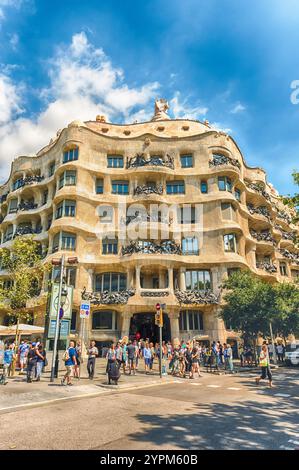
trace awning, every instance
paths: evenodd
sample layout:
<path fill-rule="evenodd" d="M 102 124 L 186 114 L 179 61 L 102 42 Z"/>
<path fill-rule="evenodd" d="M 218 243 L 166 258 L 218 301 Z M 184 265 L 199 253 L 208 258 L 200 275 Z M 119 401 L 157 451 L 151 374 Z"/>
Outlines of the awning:
<path fill-rule="evenodd" d="M 21 335 L 39 335 L 44 333 L 44 327 L 23 324 L 19 324 L 19 326 L 15 325 L 9 326 L 1 326 L 0 329 L 0 336 L 12 336 L 16 334 L 17 329 L 18 327 L 18 334 Z"/>

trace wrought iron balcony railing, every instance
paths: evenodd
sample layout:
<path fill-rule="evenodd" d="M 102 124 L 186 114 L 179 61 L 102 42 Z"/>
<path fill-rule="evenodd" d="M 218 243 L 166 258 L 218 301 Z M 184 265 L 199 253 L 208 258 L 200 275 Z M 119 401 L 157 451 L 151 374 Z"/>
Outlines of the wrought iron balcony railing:
<path fill-rule="evenodd" d="M 246 183 L 246 185 L 248 188 L 253 190 L 261 195 L 270 202 L 271 202 L 271 197 L 269 193 L 265 190 L 262 184 L 256 183 Z"/>
<path fill-rule="evenodd" d="M 219 304 L 220 299 L 220 295 L 216 295 L 213 291 L 209 290 L 185 290 L 175 289 L 175 295 L 180 304 L 195 304 L 199 305 L 204 304 Z"/>
<path fill-rule="evenodd" d="M 270 213 L 268 209 L 264 206 L 254 207 L 254 205 L 249 203 L 248 205 L 247 203 L 247 208 L 251 215 L 252 214 L 256 214 L 261 215 L 265 217 L 270 220 Z"/>
<path fill-rule="evenodd" d="M 22 201 L 18 206 L 18 210 L 21 211 L 33 210 L 37 208 L 38 206 L 39 205 L 31 201 Z"/>
<path fill-rule="evenodd" d="M 299 253 L 295 253 L 288 251 L 290 250 L 284 249 L 279 249 L 279 251 L 282 255 L 283 257 L 292 260 L 290 261 L 296 264 L 299 264 Z"/>
<path fill-rule="evenodd" d="M 81 295 L 83 300 L 89 300 L 92 304 L 97 305 L 110 305 L 125 304 L 128 302 L 129 298 L 135 295 L 135 289 L 129 289 L 121 291 L 111 292 L 112 291 L 94 292 L 87 292 L 85 288 L 84 288 Z"/>
<path fill-rule="evenodd" d="M 209 161 L 209 165 L 210 167 L 214 167 L 224 165 L 231 165 L 237 167 L 239 170 L 241 167 L 240 163 L 238 160 L 227 156 L 222 155 L 220 156 L 215 156 Z"/>
<path fill-rule="evenodd" d="M 127 169 L 132 168 L 148 166 L 154 166 L 167 167 L 173 169 L 174 169 L 174 158 L 171 156 L 167 154 L 164 160 L 161 156 L 151 156 L 147 159 L 144 154 L 137 154 L 135 157 L 127 158 L 126 167 Z"/>
<path fill-rule="evenodd" d="M 277 272 L 277 267 L 272 263 L 265 261 L 258 261 L 260 262 L 256 262 L 256 266 L 258 269 L 262 269 L 268 271 L 266 272 L 275 273 Z"/>
<path fill-rule="evenodd" d="M 252 237 L 256 239 L 258 241 L 266 241 L 272 243 L 275 247 L 277 244 L 270 231 L 269 230 L 258 232 L 253 229 L 250 229 L 250 233 Z"/>
<path fill-rule="evenodd" d="M 134 195 L 149 195 L 153 194 L 162 195 L 163 193 L 163 185 L 161 184 L 156 186 L 152 185 L 147 185 L 137 186 L 134 190 Z"/>
<path fill-rule="evenodd" d="M 30 184 L 38 183 L 44 180 L 44 176 L 34 175 L 30 176 L 28 176 L 18 181 L 18 186 L 13 189 L 14 192 L 16 190 L 27 185 L 32 185 Z"/>
<path fill-rule="evenodd" d="M 132 241 L 129 245 L 121 247 L 121 256 L 127 255 L 131 255 L 135 253 L 154 254 L 176 254 L 181 255 L 182 251 L 180 246 L 172 240 L 165 240 L 157 243 L 152 241 L 145 241 L 147 242 L 139 241 Z"/>
<path fill-rule="evenodd" d="M 127 225 L 132 222 L 137 223 L 145 222 L 160 223 L 164 224 L 171 225 L 173 221 L 173 219 L 162 215 L 159 213 L 155 214 L 139 213 L 138 211 L 133 215 L 129 215 L 124 218 L 123 216 L 121 219 L 121 224 L 126 225 Z"/>
<path fill-rule="evenodd" d="M 290 224 L 292 222 L 292 218 L 287 212 L 283 211 L 278 211 L 277 216 L 279 218 L 283 220 L 287 223 Z"/>

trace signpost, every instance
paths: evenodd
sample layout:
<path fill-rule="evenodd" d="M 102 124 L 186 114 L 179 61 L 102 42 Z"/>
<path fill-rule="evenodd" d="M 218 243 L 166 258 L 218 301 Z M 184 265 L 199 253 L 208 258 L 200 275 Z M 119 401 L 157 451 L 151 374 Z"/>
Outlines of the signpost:
<path fill-rule="evenodd" d="M 160 351 L 159 358 L 159 368 L 160 378 L 162 378 L 162 358 L 163 354 L 162 347 L 162 337 L 163 317 L 163 313 L 161 307 L 162 306 L 158 303 L 157 302 L 156 307 L 155 323 L 159 328 L 159 347 Z"/>
<path fill-rule="evenodd" d="M 87 321 L 90 315 L 90 301 L 88 300 L 83 300 L 81 301 L 80 310 L 80 318 L 82 319 L 80 327 L 81 335 L 81 342 L 82 348 L 85 343 L 85 331 L 86 319 Z"/>

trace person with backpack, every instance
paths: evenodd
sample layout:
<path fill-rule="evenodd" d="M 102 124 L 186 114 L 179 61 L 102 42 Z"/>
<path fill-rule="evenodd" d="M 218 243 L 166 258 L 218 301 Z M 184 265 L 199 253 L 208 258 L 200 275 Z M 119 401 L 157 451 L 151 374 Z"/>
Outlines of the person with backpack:
<path fill-rule="evenodd" d="M 33 376 L 35 376 L 35 374 L 37 363 L 37 357 L 38 359 L 36 348 L 36 343 L 32 341 L 30 348 L 28 352 L 27 371 L 27 383 L 32 383 L 33 379 Z"/>
<path fill-rule="evenodd" d="M 13 360 L 14 354 L 14 350 L 12 345 L 8 345 L 10 346 L 7 346 L 4 352 L 3 370 L 3 374 L 1 378 L 1 382 L 4 386 L 5 385 L 8 383 L 6 379 L 7 379 L 9 369 L 10 369 Z"/>
<path fill-rule="evenodd" d="M 61 385 L 65 385 L 65 380 L 67 383 L 67 385 L 73 385 L 71 381 L 71 378 L 73 374 L 73 369 L 76 364 L 77 364 L 76 357 L 75 341 L 70 341 L 69 346 L 65 352 L 63 356 L 63 359 L 65 363 L 66 372 L 64 376 L 61 380 Z"/>

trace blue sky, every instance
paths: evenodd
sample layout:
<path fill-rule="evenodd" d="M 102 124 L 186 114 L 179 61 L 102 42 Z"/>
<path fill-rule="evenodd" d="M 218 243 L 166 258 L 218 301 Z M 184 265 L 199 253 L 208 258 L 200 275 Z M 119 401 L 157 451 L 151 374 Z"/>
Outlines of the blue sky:
<path fill-rule="evenodd" d="M 19 154 L 33 154 L 53 137 L 58 130 L 74 119 L 94 119 L 97 114 L 105 113 L 111 121 L 120 122 L 148 119 L 153 113 L 153 102 L 156 97 L 166 97 L 171 105 L 170 116 L 207 119 L 217 127 L 228 130 L 238 143 L 248 164 L 265 168 L 269 179 L 281 193 L 293 193 L 295 189 L 291 175 L 292 170 L 299 167 L 299 106 L 291 103 L 291 83 L 299 78 L 299 2 L 295 0 L 145 0 L 83 1 L 0 0 L 0 182 L 8 177 L 11 160 Z"/>

